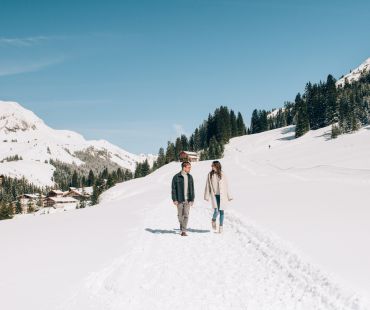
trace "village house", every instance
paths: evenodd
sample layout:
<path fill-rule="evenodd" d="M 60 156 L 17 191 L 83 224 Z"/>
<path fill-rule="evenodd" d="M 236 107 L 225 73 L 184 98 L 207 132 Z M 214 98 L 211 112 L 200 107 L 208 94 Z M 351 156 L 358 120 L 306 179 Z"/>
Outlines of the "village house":
<path fill-rule="evenodd" d="M 195 162 L 199 161 L 199 157 L 197 152 L 183 151 L 182 150 L 179 154 L 179 159 L 182 163 L 184 161 Z"/>
<path fill-rule="evenodd" d="M 70 186 L 69 191 L 65 192 L 63 196 L 66 197 L 70 197 L 74 198 L 79 201 L 86 200 L 84 201 L 89 200 L 92 194 L 93 189 L 92 187 L 88 187 L 80 188 L 71 187 Z"/>
<path fill-rule="evenodd" d="M 40 194 L 23 194 L 17 197 L 22 209 L 22 213 L 27 213 L 30 207 L 35 211 L 40 211 L 38 213 L 42 214 L 53 213 L 59 211 L 65 211 L 74 209 L 78 208 L 83 200 L 88 201 L 92 193 L 92 188 L 83 189 L 70 187 L 69 191 L 64 192 L 60 190 L 56 189 L 49 191 L 46 197 L 42 195 L 40 199 Z M 14 208 L 16 208 L 16 203 L 14 203 Z M 44 209 L 42 213 L 40 209 Z"/>
<path fill-rule="evenodd" d="M 46 205 L 48 208 L 52 207 L 56 209 L 70 210 L 75 209 L 79 206 L 79 201 L 74 198 L 70 197 L 64 197 L 58 196 L 50 197 L 50 196 L 46 198 Z"/>
<path fill-rule="evenodd" d="M 70 191 L 64 192 L 60 190 L 54 189 L 49 192 L 45 200 L 45 204 L 47 208 L 52 208 L 61 210 L 68 210 L 75 209 L 79 207 L 79 201 L 73 197 L 66 196 L 69 192 Z"/>
<path fill-rule="evenodd" d="M 48 193 L 47 197 L 63 197 L 64 193 L 63 191 L 59 190 L 52 190 Z"/>
<path fill-rule="evenodd" d="M 18 202 L 19 201 L 22 211 L 23 215 L 24 214 L 28 213 L 30 207 L 34 210 L 37 210 L 44 207 L 44 202 L 45 196 L 41 195 L 41 197 L 40 198 L 40 194 L 36 193 L 37 194 L 23 194 L 17 197 Z M 13 204 L 14 207 L 16 207 L 16 204 Z"/>

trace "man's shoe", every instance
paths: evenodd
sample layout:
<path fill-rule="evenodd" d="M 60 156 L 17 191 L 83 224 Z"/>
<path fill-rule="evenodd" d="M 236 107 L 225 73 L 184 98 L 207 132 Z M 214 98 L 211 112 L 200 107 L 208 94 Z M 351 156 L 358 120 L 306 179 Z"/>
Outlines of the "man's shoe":
<path fill-rule="evenodd" d="M 181 235 L 182 236 L 188 236 L 186 232 L 182 232 Z"/>
<path fill-rule="evenodd" d="M 223 231 L 223 226 L 221 224 L 219 227 L 219 233 L 222 233 Z"/>
<path fill-rule="evenodd" d="M 216 221 L 212 220 L 212 229 L 215 230 L 216 230 Z"/>

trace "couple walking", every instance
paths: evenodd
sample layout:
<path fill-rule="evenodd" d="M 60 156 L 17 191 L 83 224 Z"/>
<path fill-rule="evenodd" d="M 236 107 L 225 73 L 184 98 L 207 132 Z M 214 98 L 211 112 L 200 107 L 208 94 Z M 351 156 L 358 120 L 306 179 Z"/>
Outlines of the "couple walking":
<path fill-rule="evenodd" d="M 211 222 L 213 228 L 216 232 L 217 228 L 216 221 L 219 214 L 219 233 L 223 232 L 224 210 L 228 201 L 233 200 L 229 193 L 227 179 L 225 175 L 222 171 L 221 163 L 218 161 L 213 161 L 211 166 L 212 170 L 208 173 L 205 187 L 204 198 L 207 201 L 211 200 L 214 211 Z M 194 193 L 194 181 L 192 175 L 190 174 L 191 166 L 190 162 L 186 162 L 181 163 L 182 170 L 173 177 L 172 182 L 172 199 L 175 206 L 177 206 L 178 218 L 180 225 L 181 236 L 187 236 L 186 232 L 190 208 L 193 205 L 195 196 Z"/>

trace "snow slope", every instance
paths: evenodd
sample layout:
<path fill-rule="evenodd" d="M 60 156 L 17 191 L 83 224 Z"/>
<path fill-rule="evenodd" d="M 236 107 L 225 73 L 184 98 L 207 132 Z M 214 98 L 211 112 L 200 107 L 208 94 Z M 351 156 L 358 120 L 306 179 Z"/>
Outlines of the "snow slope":
<path fill-rule="evenodd" d="M 100 206 L 41 217 L 30 217 L 0 222 L 0 275 L 0 287 L 4 308 L 11 309 L 171 309 L 369 309 L 366 298 L 370 297 L 370 251 L 368 247 L 370 229 L 368 222 L 370 211 L 366 204 L 370 182 L 370 164 L 368 160 L 370 149 L 370 129 L 365 128 L 355 134 L 342 136 L 335 140 L 329 140 L 330 128 L 312 131 L 300 139 L 293 139 L 294 127 L 288 127 L 263 133 L 231 139 L 222 162 L 235 199 L 226 214 L 224 234 L 210 232 L 210 207 L 202 198 L 206 175 L 210 168 L 211 161 L 194 163 L 192 170 L 196 187 L 196 202 L 190 213 L 189 237 L 178 236 L 176 212 L 170 201 L 170 181 L 179 168 L 179 163 L 168 164 L 147 177 L 119 184 L 103 194 Z"/>
<path fill-rule="evenodd" d="M 358 81 L 361 76 L 361 75 L 370 71 L 370 58 L 368 58 L 359 66 L 353 70 L 351 70 L 351 72 L 345 75 L 335 83 L 338 86 L 344 86 L 346 80 L 349 82 L 347 83 L 351 83 L 354 81 Z"/>
<path fill-rule="evenodd" d="M 7 157 L 17 155 L 22 156 L 25 165 L 31 167 L 35 166 L 35 162 L 40 163 L 35 170 L 31 170 L 16 169 L 19 167 L 10 162 L 0 163 L 0 174 L 8 174 L 8 170 L 12 170 L 12 176 L 24 176 L 32 182 L 39 185 L 54 185 L 51 180 L 52 174 L 49 164 L 43 164 L 50 159 L 59 160 L 65 163 L 80 165 L 84 163 L 76 156 L 75 152 L 79 151 L 94 152 L 101 152 L 113 162 L 124 168 L 134 171 L 137 162 L 142 162 L 147 158 L 151 164 L 156 157 L 152 155 L 136 155 L 128 152 L 104 140 L 85 140 L 82 135 L 72 131 L 64 130 L 55 130 L 46 125 L 44 122 L 31 111 L 24 108 L 16 102 L 0 101 L 0 161 Z"/>

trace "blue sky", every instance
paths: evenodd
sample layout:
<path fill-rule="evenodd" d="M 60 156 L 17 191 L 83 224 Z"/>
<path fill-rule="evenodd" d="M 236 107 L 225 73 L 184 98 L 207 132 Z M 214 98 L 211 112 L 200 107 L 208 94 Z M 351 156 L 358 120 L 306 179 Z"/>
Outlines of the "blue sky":
<path fill-rule="evenodd" d="M 76 130 L 89 139 L 104 138 L 134 153 L 154 153 L 170 139 L 174 139 L 179 133 L 190 134 L 217 106 L 224 105 L 242 113 L 248 124 L 253 108 L 268 109 L 282 106 L 285 100 L 293 100 L 297 92 L 302 91 L 307 81 L 316 82 L 323 79 L 330 73 L 338 78 L 370 57 L 370 42 L 368 38 L 370 1 L 241 1 L 237 0 L 105 1 L 1 1 L 0 16 L 0 99 L 17 101 L 34 112 L 53 128 Z"/>

